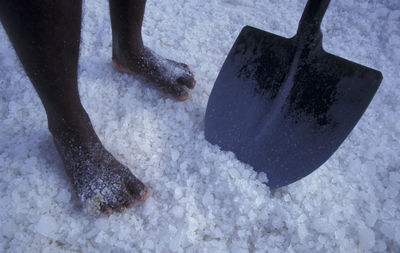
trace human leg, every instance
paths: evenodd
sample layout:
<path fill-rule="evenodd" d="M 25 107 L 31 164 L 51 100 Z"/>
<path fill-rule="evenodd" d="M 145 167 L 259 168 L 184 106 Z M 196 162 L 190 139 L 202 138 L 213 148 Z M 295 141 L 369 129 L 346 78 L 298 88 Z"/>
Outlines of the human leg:
<path fill-rule="evenodd" d="M 180 63 L 167 59 L 163 58 L 145 46 L 143 44 L 141 31 L 145 8 L 146 0 L 109 0 L 113 41 L 113 63 L 117 70 L 128 73 L 141 75 L 158 86 L 162 90 L 167 92 L 174 96 L 177 100 L 186 100 L 189 95 L 184 87 L 192 89 L 195 85 L 194 75 L 186 64 Z"/>
<path fill-rule="evenodd" d="M 89 118 L 80 101 L 77 80 L 77 70 L 79 54 L 81 14 L 81 1 L 45 0 L 40 1 L 22 0 L 1 0 L 0 5 L 0 19 L 10 39 L 25 70 L 40 98 L 46 111 L 49 129 L 53 136 L 56 147 L 62 158 L 67 172 L 80 199 L 91 208 L 91 211 L 100 211 L 109 213 L 113 210 L 121 211 L 125 207 L 131 206 L 134 200 L 144 200 L 148 195 L 148 189 L 126 167 L 121 164 L 103 147 L 94 130 Z"/>

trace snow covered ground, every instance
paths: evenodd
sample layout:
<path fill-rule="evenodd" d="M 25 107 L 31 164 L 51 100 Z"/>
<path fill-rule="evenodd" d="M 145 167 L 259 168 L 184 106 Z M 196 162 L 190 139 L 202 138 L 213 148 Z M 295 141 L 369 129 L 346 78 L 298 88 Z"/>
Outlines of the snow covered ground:
<path fill-rule="evenodd" d="M 340 148 L 318 171 L 300 181 L 276 191 L 270 191 L 251 168 L 235 159 L 232 153 L 221 151 L 204 140 L 204 117 L 207 101 L 218 72 L 232 44 L 244 25 L 250 25 L 287 37 L 293 36 L 306 1 L 284 0 L 148 0 L 143 31 L 146 44 L 162 55 L 188 63 L 196 74 L 197 86 L 188 101 L 179 104 L 137 78 L 116 72 L 111 65 L 111 35 L 107 0 L 85 0 L 79 78 L 82 101 L 90 116 L 97 132 L 107 149 L 150 187 L 152 195 L 146 202 L 140 203 L 123 213 L 97 218 L 83 214 L 63 169 L 47 128 L 45 113 L 15 54 L 1 26 L 0 35 L 0 252 L 267 252 L 400 252 L 400 28 L 400 2 L 396 0 L 367 1 L 363 0 L 333 0 L 323 22 L 324 46 L 327 51 L 382 71 L 384 80 L 369 108 L 357 126 Z"/>

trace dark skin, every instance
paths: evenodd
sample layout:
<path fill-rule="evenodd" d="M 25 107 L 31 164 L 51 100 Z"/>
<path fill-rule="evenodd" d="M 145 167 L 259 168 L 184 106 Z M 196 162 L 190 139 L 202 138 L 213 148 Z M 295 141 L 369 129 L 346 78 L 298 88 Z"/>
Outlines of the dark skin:
<path fill-rule="evenodd" d="M 149 197 L 149 189 L 131 173 L 129 169 L 120 163 L 104 148 L 96 134 L 88 116 L 81 103 L 78 90 L 77 71 L 79 52 L 81 17 L 81 0 L 43 0 L 39 1 L 23 0 L 1 0 L 0 5 L 0 19 L 27 74 L 35 88 L 45 108 L 48 120 L 48 127 L 54 139 L 55 145 L 64 163 L 65 168 L 79 197 L 91 213 L 96 214 L 103 213 L 110 214 L 114 211 L 120 212 L 129 207 L 136 201 L 143 201 Z M 141 30 L 146 0 L 110 0 L 110 7 L 113 41 L 113 64 L 118 71 L 140 75 L 180 101 L 188 98 L 187 88 L 193 88 L 196 83 L 187 65 L 162 58 L 143 45 Z"/>

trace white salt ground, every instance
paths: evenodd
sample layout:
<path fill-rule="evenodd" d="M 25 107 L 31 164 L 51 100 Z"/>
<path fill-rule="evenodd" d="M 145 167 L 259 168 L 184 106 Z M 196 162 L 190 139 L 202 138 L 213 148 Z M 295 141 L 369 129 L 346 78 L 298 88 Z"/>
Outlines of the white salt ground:
<path fill-rule="evenodd" d="M 205 141 L 203 120 L 210 91 L 226 55 L 243 26 L 250 25 L 288 37 L 293 35 L 306 1 L 282 0 L 213 0 L 209 1 L 183 0 L 148 0 L 143 30 L 145 43 L 161 55 L 188 63 L 196 74 L 197 85 L 187 102 L 178 103 L 137 78 L 116 72 L 111 65 L 111 36 L 107 0 L 85 0 L 79 78 L 82 100 L 104 145 L 150 187 L 152 195 L 146 202 L 138 204 L 124 213 L 97 218 L 83 214 L 72 188 L 65 174 L 49 133 L 43 108 L 23 70 L 2 28 L 0 28 L 0 82 L 1 86 L 0 119 L 0 251 L 5 252 L 400 252 L 400 102 L 400 2 L 396 0 L 387 1 L 339 0 L 332 1 L 322 26 L 324 33 L 324 46 L 327 51 L 382 71 L 384 78 L 382 85 L 361 121 L 336 153 L 317 171 L 303 180 L 273 192 L 264 185 L 265 175 L 258 175 L 248 166 L 236 160 L 232 153 L 223 152 Z"/>

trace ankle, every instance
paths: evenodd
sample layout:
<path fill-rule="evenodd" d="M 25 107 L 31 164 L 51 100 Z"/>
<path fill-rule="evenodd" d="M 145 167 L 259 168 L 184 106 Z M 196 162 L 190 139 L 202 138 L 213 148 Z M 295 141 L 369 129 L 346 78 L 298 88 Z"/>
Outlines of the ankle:
<path fill-rule="evenodd" d="M 71 141 L 79 142 L 79 145 L 83 145 L 81 144 L 86 143 L 100 142 L 94 130 L 87 113 L 83 110 L 78 112 L 67 114 L 69 115 L 52 114 L 48 115 L 48 127 L 54 138 L 65 145 L 72 144 Z"/>
<path fill-rule="evenodd" d="M 127 63 L 135 58 L 139 58 L 140 57 L 144 54 L 145 50 L 143 43 L 140 38 L 140 40 L 138 41 L 130 41 L 126 42 L 121 45 L 121 43 L 115 42 L 113 42 L 112 49 L 112 59 L 117 61 L 123 64 Z"/>

